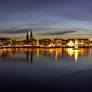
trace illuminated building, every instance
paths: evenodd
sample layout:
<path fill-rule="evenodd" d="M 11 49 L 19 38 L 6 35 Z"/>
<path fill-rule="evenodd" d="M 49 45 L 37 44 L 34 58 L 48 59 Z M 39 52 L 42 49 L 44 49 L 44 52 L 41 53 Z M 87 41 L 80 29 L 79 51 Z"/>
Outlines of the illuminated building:
<path fill-rule="evenodd" d="M 88 39 L 83 39 L 79 38 L 77 39 L 78 41 L 79 47 L 88 47 L 89 41 Z"/>
<path fill-rule="evenodd" d="M 51 40 L 49 39 L 43 39 L 41 40 L 40 41 L 41 45 L 42 45 L 46 47 L 46 46 L 50 45 Z"/>
<path fill-rule="evenodd" d="M 67 45 L 67 46 L 72 47 L 74 46 L 74 43 L 70 40 Z"/>
<path fill-rule="evenodd" d="M 62 47 L 62 39 L 54 39 L 55 45 L 57 47 Z"/>

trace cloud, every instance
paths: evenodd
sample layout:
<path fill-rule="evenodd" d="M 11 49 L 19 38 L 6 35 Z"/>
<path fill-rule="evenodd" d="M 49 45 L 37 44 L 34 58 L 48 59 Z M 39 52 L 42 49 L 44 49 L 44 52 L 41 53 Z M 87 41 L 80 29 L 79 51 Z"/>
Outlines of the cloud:
<path fill-rule="evenodd" d="M 59 32 L 51 32 L 40 34 L 41 35 L 62 35 L 66 34 L 75 33 L 77 31 L 63 31 Z"/>
<path fill-rule="evenodd" d="M 88 33 L 91 32 L 91 29 L 77 28 L 64 28 L 66 29 L 58 28 L 54 28 L 42 27 L 28 28 L 22 28 L 18 29 L 15 27 L 13 27 L 9 29 L 0 30 L 0 33 L 3 34 L 20 34 L 28 32 L 32 31 L 31 30 L 39 35 L 61 35 L 73 33 L 80 32 L 86 32 L 87 30 Z"/>
<path fill-rule="evenodd" d="M 29 31 L 31 31 L 31 29 L 7 29 L 5 30 L 0 30 L 0 33 L 5 34 L 18 34 L 25 33 Z"/>

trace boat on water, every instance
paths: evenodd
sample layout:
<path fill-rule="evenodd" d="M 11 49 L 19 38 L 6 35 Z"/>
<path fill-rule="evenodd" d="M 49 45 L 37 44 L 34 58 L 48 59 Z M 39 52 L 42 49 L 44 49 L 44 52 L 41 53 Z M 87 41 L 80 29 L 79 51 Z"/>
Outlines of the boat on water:
<path fill-rule="evenodd" d="M 72 49 L 76 50 L 79 50 L 80 49 L 78 44 L 78 40 L 76 39 L 74 44 L 74 48 Z"/>

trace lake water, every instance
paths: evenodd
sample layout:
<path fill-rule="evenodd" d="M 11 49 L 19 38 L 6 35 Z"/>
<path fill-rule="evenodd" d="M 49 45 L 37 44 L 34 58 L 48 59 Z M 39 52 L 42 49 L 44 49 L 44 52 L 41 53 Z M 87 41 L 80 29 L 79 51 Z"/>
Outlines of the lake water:
<path fill-rule="evenodd" d="M 10 49 L 5 48 L 4 49 L 0 49 L 0 88 L 9 90 L 14 91 L 20 91 L 25 92 L 29 90 L 32 92 L 38 91 L 55 92 L 53 91 L 60 92 L 69 91 L 73 92 L 78 91 L 76 92 L 88 91 L 92 90 L 91 86 L 92 84 L 92 49 L 90 48 L 82 48 L 78 50 L 74 50 L 71 48 L 57 48 L 45 49 L 39 48 L 35 49 L 29 48 L 13 48 L 15 49 L 8 48 Z"/>

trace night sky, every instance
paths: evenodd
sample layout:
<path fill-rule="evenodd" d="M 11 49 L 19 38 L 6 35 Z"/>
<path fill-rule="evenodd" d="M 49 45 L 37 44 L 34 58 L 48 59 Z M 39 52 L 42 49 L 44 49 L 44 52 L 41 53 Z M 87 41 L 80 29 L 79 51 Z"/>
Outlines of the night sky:
<path fill-rule="evenodd" d="M 0 31 L 1 33 L 5 32 L 8 33 L 8 31 L 12 33 L 16 31 L 17 31 L 18 34 L 18 30 L 23 29 L 32 28 L 34 32 L 38 33 L 45 32 L 56 32 L 71 31 L 71 30 L 81 34 L 88 34 L 88 32 L 91 36 L 92 32 L 92 0 L 0 0 Z"/>

